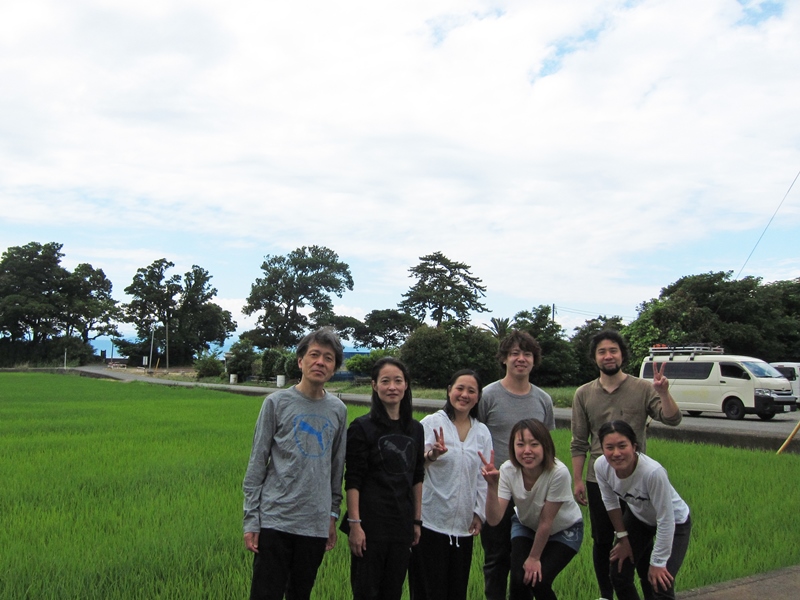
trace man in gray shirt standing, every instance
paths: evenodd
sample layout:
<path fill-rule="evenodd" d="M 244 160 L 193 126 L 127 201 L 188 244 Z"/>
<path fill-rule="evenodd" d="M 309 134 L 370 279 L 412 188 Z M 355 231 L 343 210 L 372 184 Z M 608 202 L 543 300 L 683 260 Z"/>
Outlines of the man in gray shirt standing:
<path fill-rule="evenodd" d="M 244 498 L 244 544 L 254 554 L 253 571 L 250 600 L 281 600 L 286 593 L 292 599 L 309 599 L 324 552 L 333 548 L 337 540 L 336 526 L 341 502 L 347 420 L 347 409 L 339 399 L 325 391 L 324 386 L 343 361 L 343 349 L 336 335 L 329 329 L 320 329 L 305 336 L 298 345 L 297 358 L 302 374 L 300 382 L 291 388 L 273 393 L 264 400 L 256 425 L 251 453 L 243 484 Z"/>
<path fill-rule="evenodd" d="M 500 344 L 498 358 L 505 367 L 506 373 L 502 379 L 485 387 L 478 408 L 478 419 L 485 424 L 491 433 L 494 450 L 495 464 L 499 466 L 508 459 L 509 438 L 511 430 L 519 420 L 531 418 L 538 419 L 550 430 L 555 429 L 555 423 L 552 399 L 548 394 L 530 382 L 531 371 L 541 363 L 541 349 L 537 341 L 525 331 L 513 331 Z M 505 600 L 510 563 L 511 543 L 511 516 L 513 512 L 513 502 L 509 502 L 508 508 L 501 522 L 496 526 L 484 525 L 481 532 L 481 541 L 485 556 L 484 566 L 485 592 L 487 600 Z"/>

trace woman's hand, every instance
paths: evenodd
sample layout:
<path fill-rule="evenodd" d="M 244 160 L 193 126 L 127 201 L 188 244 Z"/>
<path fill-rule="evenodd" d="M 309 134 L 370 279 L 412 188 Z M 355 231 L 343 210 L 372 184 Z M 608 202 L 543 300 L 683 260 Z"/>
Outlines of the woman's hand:
<path fill-rule="evenodd" d="M 348 540 L 350 549 L 352 554 L 358 557 L 362 557 L 366 549 L 366 537 L 360 523 L 350 523 L 350 531 Z"/>
<path fill-rule="evenodd" d="M 663 589 L 665 591 L 671 587 L 674 581 L 674 577 L 667 571 L 666 567 L 658 567 L 650 565 L 648 573 L 648 580 L 655 591 L 658 590 L 659 584 Z"/>
<path fill-rule="evenodd" d="M 627 559 L 633 563 L 633 552 L 629 541 L 627 537 L 622 538 L 615 544 L 610 553 L 610 562 L 618 562 L 618 572 L 621 572 L 623 567 L 624 561 Z"/>
<path fill-rule="evenodd" d="M 494 464 L 494 450 L 492 450 L 488 462 L 479 450 L 478 454 L 483 464 L 480 472 L 489 485 L 493 486 L 497 486 L 499 481 L 499 473 Z"/>
<path fill-rule="evenodd" d="M 539 582 L 542 580 L 542 569 L 540 560 L 529 556 L 523 564 L 524 573 L 523 582 L 527 585 L 535 586 Z"/>
<path fill-rule="evenodd" d="M 434 443 L 426 455 L 430 461 L 435 461 L 442 455 L 448 451 L 444 439 L 443 428 L 440 427 L 438 433 L 434 427 L 433 431 L 435 439 Z"/>
<path fill-rule="evenodd" d="M 414 533 L 412 542 L 412 546 L 416 546 L 419 543 L 421 535 L 421 526 L 417 524 L 414 524 Z"/>
<path fill-rule="evenodd" d="M 480 534 L 482 526 L 482 520 L 477 514 L 473 514 L 473 519 L 468 531 L 471 535 L 476 536 Z"/>

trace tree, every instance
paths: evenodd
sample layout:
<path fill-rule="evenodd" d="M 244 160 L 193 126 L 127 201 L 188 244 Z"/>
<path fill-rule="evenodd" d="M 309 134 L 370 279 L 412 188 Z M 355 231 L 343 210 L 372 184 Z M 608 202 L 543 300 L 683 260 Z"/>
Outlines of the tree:
<path fill-rule="evenodd" d="M 218 291 L 210 285 L 211 277 L 206 270 L 196 265 L 182 278 L 176 274 L 168 276 L 167 271 L 175 265 L 162 257 L 146 267 L 138 269 L 131 284 L 124 291 L 133 298 L 124 308 L 126 321 L 135 325 L 139 340 L 133 343 L 127 342 L 115 343 L 122 353 L 132 357 L 140 354 L 146 357 L 151 337 L 164 345 L 166 357 L 166 366 L 168 369 L 171 350 L 177 364 L 189 364 L 195 355 L 210 348 L 212 343 L 221 345 L 235 329 L 236 325 L 229 312 L 211 301 Z"/>
<path fill-rule="evenodd" d="M 261 267 L 264 275 L 253 283 L 243 311 L 247 315 L 262 312 L 257 318 L 258 328 L 245 333 L 245 337 L 261 348 L 279 346 L 290 347 L 295 346 L 309 326 L 310 320 L 303 310 L 310 306 L 313 310 L 312 318 L 333 314 L 333 306 L 330 294 L 343 295 L 344 291 L 353 289 L 353 281 L 348 264 L 340 261 L 336 252 L 321 246 L 303 246 L 285 256 L 267 255 Z"/>
<path fill-rule="evenodd" d="M 496 318 L 494 317 L 490 319 L 490 325 L 485 327 L 496 339 L 501 340 L 511 333 L 512 329 L 511 324 L 511 320 L 508 318 Z"/>
<path fill-rule="evenodd" d="M 444 388 L 447 384 L 451 374 L 456 370 L 456 359 L 451 335 L 444 328 L 422 325 L 411 334 L 401 348 L 399 356 L 409 369 L 413 381 L 418 385 L 435 388 Z"/>
<path fill-rule="evenodd" d="M 497 357 L 499 346 L 499 340 L 484 329 L 470 325 L 462 328 L 449 328 L 449 332 L 452 338 L 455 357 L 455 370 L 467 368 L 476 371 L 485 386 L 503 376 Z"/>
<path fill-rule="evenodd" d="M 401 309 L 420 320 L 424 320 L 429 313 L 438 328 L 444 320 L 453 320 L 462 325 L 469 324 L 469 311 L 486 312 L 486 307 L 480 302 L 480 298 L 485 296 L 486 287 L 481 285 L 481 279 L 472 275 L 469 265 L 451 260 L 439 252 L 420 257 L 419 265 L 409 269 L 411 276 L 416 278 L 417 282 L 403 295 L 405 299 L 398 305 Z"/>
<path fill-rule="evenodd" d="M 65 285 L 68 290 L 69 310 L 66 320 L 66 333 L 70 336 L 77 335 L 87 344 L 92 340 L 102 336 L 119 337 L 120 335 L 116 324 L 123 318 L 123 313 L 112 296 L 112 283 L 107 278 L 102 269 L 96 269 L 86 263 L 80 263 L 66 280 Z"/>
<path fill-rule="evenodd" d="M 42 344 L 60 334 L 66 315 L 66 302 L 63 288 L 70 273 L 60 265 L 62 245 L 54 242 L 43 244 L 31 242 L 24 246 L 10 247 L 4 252 L 0 261 L 0 332 L 11 341 L 28 341 L 34 346 Z"/>
<path fill-rule="evenodd" d="M 577 379 L 576 383 L 581 384 L 595 379 L 598 375 L 598 371 L 595 360 L 589 354 L 591 339 L 599 332 L 605 330 L 620 331 L 623 326 L 621 317 L 617 316 L 609 317 L 601 315 L 596 318 L 587 320 L 583 325 L 575 328 L 570 343 L 577 361 Z"/>
<path fill-rule="evenodd" d="M 101 335 L 117 335 L 115 322 L 120 314 L 111 295 L 111 283 L 101 271 L 83 262 L 71 273 L 61 265 L 62 245 L 54 242 L 43 244 L 31 242 L 23 246 L 9 247 L 0 260 L 0 333 L 3 343 L 0 359 L 1 363 L 32 362 L 39 364 L 49 363 L 56 359 L 63 363 L 64 352 L 82 364 L 89 361 L 95 353 L 89 342 Z"/>
<path fill-rule="evenodd" d="M 662 289 L 658 298 L 645 301 L 639 306 L 637 319 L 623 329 L 629 341 L 633 358 L 632 370 L 638 366 L 653 344 L 687 345 L 701 343 L 723 346 L 728 353 L 752 356 L 769 361 L 785 360 L 786 355 L 800 351 L 800 315 L 797 310 L 800 293 L 800 280 L 784 281 L 763 285 L 759 277 L 747 277 L 737 280 L 732 280 L 732 271 L 685 276 Z"/>
<path fill-rule="evenodd" d="M 576 358 L 561 326 L 551 318 L 551 307 L 547 305 L 541 305 L 530 311 L 520 311 L 515 315 L 513 325 L 515 329 L 527 331 L 538 341 L 542 350 L 542 361 L 540 366 L 534 369 L 530 379 L 540 386 L 567 386 L 576 384 L 578 367 Z"/>
<path fill-rule="evenodd" d="M 358 345 L 362 347 L 381 349 L 395 348 L 400 346 L 415 329 L 421 325 L 420 321 L 407 313 L 394 309 L 385 309 L 381 310 L 374 310 L 367 314 L 364 320 L 363 328 L 360 332 L 356 332 L 355 339 Z"/>

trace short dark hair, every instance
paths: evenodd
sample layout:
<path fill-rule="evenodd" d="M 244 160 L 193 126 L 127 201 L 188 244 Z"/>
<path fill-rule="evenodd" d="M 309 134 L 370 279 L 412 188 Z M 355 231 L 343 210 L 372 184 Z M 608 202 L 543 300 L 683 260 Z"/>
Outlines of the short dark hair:
<path fill-rule="evenodd" d="M 307 352 L 311 344 L 314 343 L 331 348 L 334 352 L 335 356 L 335 369 L 338 370 L 341 366 L 343 362 L 343 347 L 338 337 L 333 329 L 329 327 L 323 327 L 308 334 L 302 338 L 297 347 L 296 355 L 298 359 L 302 359 Z"/>
<path fill-rule="evenodd" d="M 626 437 L 637 450 L 639 445 L 636 434 L 631 426 L 624 421 L 618 420 L 605 423 L 598 429 L 598 437 L 602 446 L 604 438 L 611 433 L 617 433 Z"/>
<path fill-rule="evenodd" d="M 617 344 L 621 350 L 623 364 L 626 363 L 629 357 L 629 350 L 626 341 L 620 333 L 614 330 L 603 330 L 595 335 L 591 340 L 590 344 L 589 355 L 592 362 L 594 363 L 596 359 L 595 354 L 598 346 L 602 341 L 609 340 Z"/>
<path fill-rule="evenodd" d="M 542 465 L 544 470 L 549 471 L 554 468 L 556 455 L 555 446 L 551 434 L 545 425 L 540 421 L 536 419 L 523 419 L 516 423 L 512 428 L 509 440 L 509 458 L 514 466 L 521 469 L 521 465 L 518 461 L 515 454 L 515 444 L 516 438 L 524 430 L 528 430 L 534 438 L 541 444 L 543 451 L 543 460 Z"/>
<path fill-rule="evenodd" d="M 501 342 L 498 350 L 497 357 L 501 364 L 505 363 L 509 353 L 514 345 L 518 345 L 519 349 L 525 352 L 532 352 L 534 359 L 534 368 L 540 365 L 542 356 L 541 347 L 534 337 L 526 331 L 514 330 L 504 338 Z"/>
<path fill-rule="evenodd" d="M 459 378 L 463 376 L 470 376 L 474 378 L 476 382 L 478 390 L 478 401 L 479 403 L 482 396 L 483 385 L 479 376 L 474 370 L 468 369 L 461 369 L 453 374 L 446 389 L 446 401 L 443 409 L 452 422 L 455 417 L 455 410 L 451 403 L 450 404 L 449 394 L 452 387 Z M 478 413 L 478 403 L 476 403 L 469 412 L 469 416 L 477 419 Z"/>
<path fill-rule="evenodd" d="M 395 357 L 388 356 L 382 358 L 375 362 L 371 371 L 371 381 L 377 384 L 382 368 L 388 365 L 397 367 L 402 373 L 406 383 L 406 389 L 399 406 L 400 422 L 404 431 L 409 432 L 412 419 L 412 402 L 411 381 L 409 372 L 404 363 Z M 385 407 L 379 397 L 377 391 L 373 388 L 371 400 L 370 418 L 386 425 L 390 425 L 391 421 Z"/>

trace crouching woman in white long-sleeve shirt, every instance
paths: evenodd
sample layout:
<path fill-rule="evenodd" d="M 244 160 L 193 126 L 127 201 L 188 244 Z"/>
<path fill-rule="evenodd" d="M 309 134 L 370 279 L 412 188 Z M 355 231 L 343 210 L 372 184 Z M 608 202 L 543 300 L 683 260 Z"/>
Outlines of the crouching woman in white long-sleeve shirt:
<path fill-rule="evenodd" d="M 665 469 L 655 460 L 638 452 L 638 444 L 635 433 L 629 425 L 622 421 L 612 421 L 601 426 L 598 432 L 603 454 L 595 463 L 595 472 L 604 503 L 614 528 L 617 541 L 611 552 L 611 571 L 612 583 L 619 600 L 640 600 L 634 582 L 635 567 L 642 561 L 649 561 L 648 579 L 653 595 L 645 591 L 645 598 L 664 599 L 675 599 L 674 579 L 684 559 L 689 543 L 691 524 L 688 505 L 682 500 L 670 483 Z M 619 499 L 626 501 L 629 510 L 622 514 Z"/>
<path fill-rule="evenodd" d="M 480 473 L 481 462 L 478 452 L 491 453 L 492 441 L 488 428 L 476 419 L 478 403 L 482 393 L 482 383 L 474 371 L 466 369 L 457 372 L 453 375 L 447 388 L 447 400 L 443 409 L 422 419 L 425 436 L 425 474 L 422 497 L 422 529 L 419 544 L 413 548 L 409 574 L 410 592 L 412 600 L 466 600 L 473 548 L 473 537 L 479 534 L 485 517 L 486 484 Z"/>

